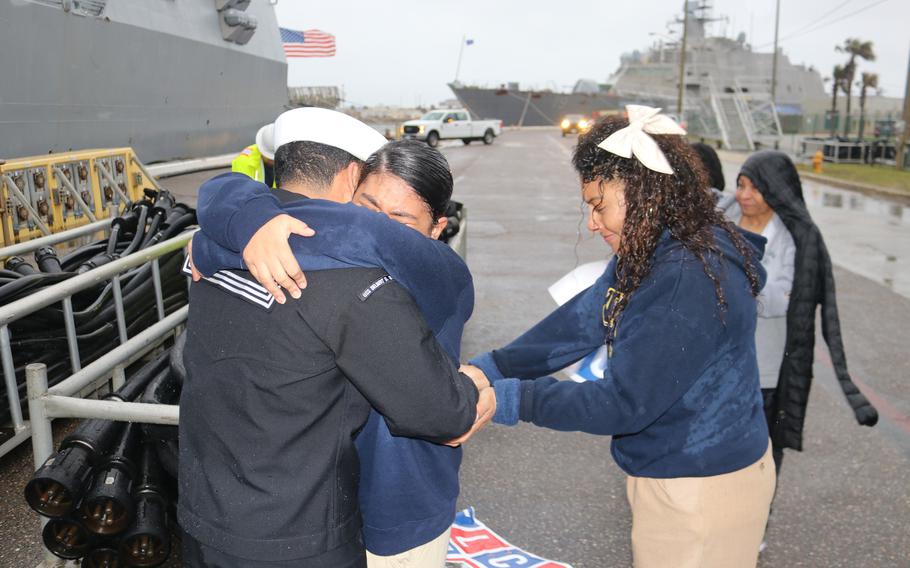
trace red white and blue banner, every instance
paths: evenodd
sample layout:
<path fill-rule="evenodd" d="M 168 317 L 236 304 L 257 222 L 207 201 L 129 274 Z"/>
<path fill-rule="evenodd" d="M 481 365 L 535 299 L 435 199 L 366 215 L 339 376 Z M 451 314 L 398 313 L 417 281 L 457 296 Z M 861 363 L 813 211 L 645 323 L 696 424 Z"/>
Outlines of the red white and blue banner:
<path fill-rule="evenodd" d="M 572 568 L 569 564 L 548 560 L 522 550 L 512 545 L 481 522 L 476 519 L 473 506 L 458 513 L 452 526 L 447 558 L 447 566 L 455 566 L 467 568 Z"/>

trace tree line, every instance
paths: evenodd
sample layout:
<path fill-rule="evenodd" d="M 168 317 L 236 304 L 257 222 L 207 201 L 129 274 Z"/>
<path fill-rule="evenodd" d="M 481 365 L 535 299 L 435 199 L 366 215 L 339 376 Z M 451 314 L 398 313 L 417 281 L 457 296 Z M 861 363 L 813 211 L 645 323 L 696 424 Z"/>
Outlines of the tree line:
<path fill-rule="evenodd" d="M 873 42 L 865 41 L 855 38 L 847 38 L 843 44 L 835 47 L 836 52 L 848 54 L 848 61 L 843 65 L 835 65 L 833 70 L 832 77 L 825 79 L 831 81 L 832 92 L 831 125 L 831 137 L 836 136 L 837 96 L 840 91 L 846 96 L 846 113 L 843 130 L 843 135 L 848 137 L 850 130 L 850 112 L 854 85 L 860 88 L 860 120 L 857 138 L 862 139 L 865 126 L 865 105 L 868 91 L 879 92 L 878 75 L 874 73 L 862 72 L 860 81 L 855 81 L 858 64 L 858 60 L 874 61 L 876 57 L 874 51 Z"/>

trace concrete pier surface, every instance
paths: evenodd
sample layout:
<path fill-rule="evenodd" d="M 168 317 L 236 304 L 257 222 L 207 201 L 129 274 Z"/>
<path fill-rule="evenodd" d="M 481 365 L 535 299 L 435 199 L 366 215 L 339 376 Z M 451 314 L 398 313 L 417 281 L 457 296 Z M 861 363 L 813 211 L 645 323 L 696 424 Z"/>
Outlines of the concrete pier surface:
<path fill-rule="evenodd" d="M 907 208 L 812 182 L 804 184 L 810 209 L 825 237 L 834 260 L 841 319 L 850 372 L 882 414 L 879 425 L 872 429 L 858 426 L 835 380 L 824 347 L 819 347 L 805 433 L 805 452 L 787 452 L 761 567 L 910 567 L 910 359 L 905 355 L 910 318 L 910 212 Z M 456 178 L 455 198 L 468 206 L 468 262 L 475 278 L 477 305 L 464 337 L 464 358 L 507 343 L 555 308 L 546 288 L 577 265 L 606 257 L 610 253 L 600 238 L 592 238 L 586 229 L 578 182 L 569 160 L 575 138 L 562 138 L 557 129 L 508 131 L 492 145 L 449 143 L 441 145 Z M 608 437 L 548 431 L 526 424 L 515 427 L 490 426 L 465 446 L 460 506 L 475 506 L 477 517 L 512 543 L 538 555 L 583 568 L 630 567 L 630 514 L 625 495 L 625 475 L 611 460 Z M 21 490 L 29 476 L 30 451 L 27 445 L 0 461 L 0 566 L 33 566 L 39 561 L 38 518 L 24 506 Z M 167 178 L 162 185 L 191 201 L 199 184 L 214 172 Z M 732 192 L 738 167 L 736 158 L 723 162 Z"/>
<path fill-rule="evenodd" d="M 824 349 L 819 349 L 802 453 L 787 451 L 775 508 L 767 536 L 768 547 L 759 560 L 762 567 L 910 567 L 910 420 L 910 364 L 905 354 L 910 307 L 905 287 L 910 249 L 910 211 L 843 190 L 806 183 L 810 209 L 825 236 L 835 262 L 841 320 L 850 370 L 865 392 L 877 401 L 883 419 L 874 429 L 858 426 L 836 382 Z M 468 259 L 477 287 L 477 307 L 465 335 L 463 353 L 467 357 L 507 343 L 555 307 L 545 289 L 577 264 L 595 260 L 607 254 L 602 241 L 590 237 L 584 229 L 577 180 L 569 162 L 573 138 L 562 139 L 557 131 L 508 132 L 491 147 L 451 147 L 445 152 L 458 178 L 455 195 L 469 207 Z M 608 439 L 589 435 L 551 432 L 524 423 L 514 429 L 492 425 L 466 447 L 461 503 L 476 507 L 478 516 L 514 543 L 536 553 L 580 567 L 631 566 L 629 535 L 631 519 L 625 495 L 625 476 L 611 460 Z M 878 271 L 880 257 L 894 256 L 892 273 Z M 732 192 L 739 164 L 724 163 Z"/>

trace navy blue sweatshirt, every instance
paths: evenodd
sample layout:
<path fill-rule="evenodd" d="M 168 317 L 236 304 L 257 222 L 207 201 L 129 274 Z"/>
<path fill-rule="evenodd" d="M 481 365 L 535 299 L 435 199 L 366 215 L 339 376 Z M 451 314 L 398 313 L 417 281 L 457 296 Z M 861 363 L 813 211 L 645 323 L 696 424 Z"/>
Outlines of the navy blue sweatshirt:
<path fill-rule="evenodd" d="M 254 233 L 269 219 L 284 212 L 304 221 L 317 232 L 313 238 L 291 237 L 292 248 L 304 272 L 355 266 L 383 268 L 413 296 L 435 337 L 455 363 L 459 362 L 462 331 L 472 312 L 474 300 L 473 281 L 465 263 L 450 247 L 377 213 L 361 207 L 299 196 L 293 201 L 277 198 L 287 192 L 276 192 L 242 174 L 222 174 L 201 185 L 196 213 L 202 229 L 193 239 L 193 264 L 206 276 L 224 268 L 243 268 L 240 253 Z M 383 417 L 373 410 L 356 443 L 361 464 L 360 499 L 365 547 L 374 554 L 391 555 L 416 547 L 438 537 L 453 521 L 459 488 L 458 476 L 462 455 L 461 449 L 392 435 Z"/>
<path fill-rule="evenodd" d="M 751 293 L 742 256 L 737 252 L 725 230 L 714 230 L 721 255 L 709 255 L 709 262 L 721 281 L 728 308 L 721 313 L 716 301 L 715 288 L 698 259 L 665 231 L 654 253 L 652 268 L 619 317 L 603 380 L 578 383 L 544 376 L 566 367 L 605 343 L 604 303 L 615 282 L 616 258 L 592 287 L 573 298 L 506 347 L 481 355 L 472 362 L 483 370 L 494 384 L 498 404 L 494 422 L 512 425 L 522 420 L 553 429 L 613 436 L 612 453 L 617 464 L 630 475 L 657 478 L 714 476 L 738 470 L 757 461 L 768 448 L 768 431 L 763 413 L 755 350 L 756 301 Z M 765 239 L 749 234 L 759 259 Z M 758 265 L 763 285 L 765 275 Z"/>

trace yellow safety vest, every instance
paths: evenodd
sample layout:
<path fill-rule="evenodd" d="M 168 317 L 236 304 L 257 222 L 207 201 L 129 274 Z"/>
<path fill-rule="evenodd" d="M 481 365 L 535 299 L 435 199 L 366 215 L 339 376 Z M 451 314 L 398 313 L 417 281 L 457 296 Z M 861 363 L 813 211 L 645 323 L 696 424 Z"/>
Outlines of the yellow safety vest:
<path fill-rule="evenodd" d="M 264 182 L 265 178 L 265 166 L 260 152 L 257 145 L 254 144 L 247 147 L 236 157 L 232 160 L 232 172 L 242 173 L 257 181 Z M 276 188 L 274 180 L 271 187 Z"/>

